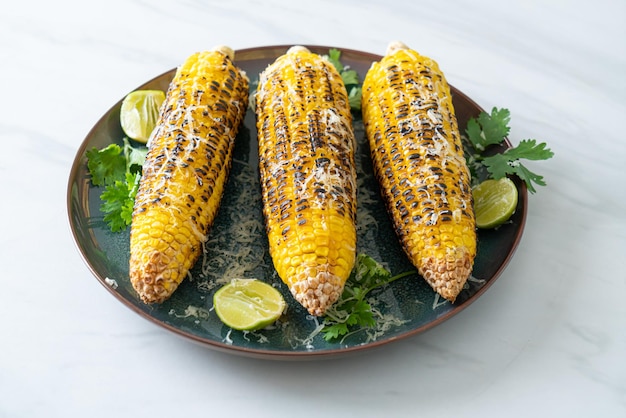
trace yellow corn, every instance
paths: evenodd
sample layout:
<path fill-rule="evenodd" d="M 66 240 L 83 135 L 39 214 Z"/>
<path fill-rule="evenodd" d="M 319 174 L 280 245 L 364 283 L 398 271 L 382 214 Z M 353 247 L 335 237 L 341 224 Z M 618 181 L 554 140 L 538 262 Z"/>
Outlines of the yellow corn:
<path fill-rule="evenodd" d="M 130 240 L 130 281 L 145 303 L 160 303 L 169 298 L 198 259 L 217 211 L 231 164 L 234 141 L 248 104 L 248 78 L 232 63 L 234 52 L 226 47 L 192 55 L 178 69 L 170 85 L 155 129 L 148 143 L 149 148 L 133 212 Z"/>
<path fill-rule="evenodd" d="M 340 75 L 328 61 L 302 47 L 293 47 L 261 73 L 256 99 L 257 127 L 259 143 L 260 170 L 266 225 L 270 251 L 275 268 L 294 296 L 312 315 L 321 316 L 339 297 L 355 262 L 356 242 L 356 175 L 354 163 L 355 139 L 347 94 Z"/>
<path fill-rule="evenodd" d="M 466 164 L 449 86 L 436 63 L 399 43 L 391 43 L 384 59 L 372 65 L 363 82 L 362 111 L 376 174 L 396 231 L 407 255 L 425 280 L 443 297 L 454 302 L 472 271 L 476 250 L 476 234 L 469 171 Z"/>

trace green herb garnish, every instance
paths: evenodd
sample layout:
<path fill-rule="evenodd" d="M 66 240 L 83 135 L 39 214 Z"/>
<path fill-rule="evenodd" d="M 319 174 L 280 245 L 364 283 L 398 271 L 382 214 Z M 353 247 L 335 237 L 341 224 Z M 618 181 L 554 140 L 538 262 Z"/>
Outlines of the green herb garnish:
<path fill-rule="evenodd" d="M 100 210 L 105 213 L 104 220 L 110 227 L 113 232 L 124 230 L 127 226 L 131 224 L 134 201 L 138 189 L 141 173 L 126 173 L 124 181 L 118 180 L 107 186 L 101 195 L 102 204 Z"/>
<path fill-rule="evenodd" d="M 126 160 L 122 153 L 122 148 L 116 144 L 112 144 L 99 150 L 94 147 L 86 152 L 88 162 L 87 164 L 91 179 L 92 184 L 96 186 L 105 186 L 111 184 L 119 180 L 123 180 L 126 167 Z"/>
<path fill-rule="evenodd" d="M 526 183 L 528 190 L 532 193 L 537 192 L 532 183 L 542 186 L 546 185 L 543 177 L 531 171 L 522 164 L 521 160 L 545 160 L 550 158 L 554 155 L 552 151 L 546 147 L 546 143 L 539 143 L 534 139 L 524 139 L 515 147 L 508 149 L 503 153 L 490 156 L 483 156 L 482 154 L 488 146 L 502 143 L 510 131 L 510 113 L 508 109 L 499 109 L 494 107 L 489 115 L 483 111 L 478 117 L 469 119 L 466 130 L 467 138 L 478 153 L 469 157 L 475 161 L 483 165 L 490 174 L 493 179 L 497 180 L 512 174 L 516 175 Z"/>
<path fill-rule="evenodd" d="M 102 203 L 100 210 L 105 214 L 104 219 L 113 232 L 124 230 L 131 223 L 133 206 L 141 175 L 141 169 L 147 153 L 147 147 L 133 147 L 125 137 L 123 147 L 116 144 L 112 144 L 99 150 L 94 147 L 86 152 L 88 162 L 87 166 L 90 174 L 92 183 L 97 186 L 103 186 L 104 189 L 100 196 Z"/>
<path fill-rule="evenodd" d="M 366 254 L 359 254 L 352 272 L 346 283 L 344 290 L 340 298 L 331 308 L 327 310 L 323 320 L 322 332 L 325 340 L 330 341 L 364 328 L 372 328 L 376 326 L 376 322 L 374 318 L 372 308 L 366 297 L 372 290 L 379 288 L 399 279 L 417 273 L 413 271 L 409 271 L 394 276 L 378 262 Z"/>
<path fill-rule="evenodd" d="M 347 91 L 350 107 L 354 111 L 361 111 L 361 103 L 362 89 L 360 85 L 359 77 L 357 71 L 343 65 L 340 59 L 342 52 L 334 48 L 329 50 L 329 54 L 325 57 L 330 61 L 340 74 Z"/>

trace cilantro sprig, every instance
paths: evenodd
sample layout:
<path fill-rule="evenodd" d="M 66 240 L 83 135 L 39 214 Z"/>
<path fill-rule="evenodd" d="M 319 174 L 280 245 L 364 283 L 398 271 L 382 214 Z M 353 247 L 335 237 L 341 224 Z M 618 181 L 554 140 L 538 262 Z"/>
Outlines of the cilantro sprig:
<path fill-rule="evenodd" d="M 521 160 L 547 160 L 554 155 L 545 142 L 539 143 L 534 139 L 524 139 L 516 147 L 510 148 L 502 153 L 484 157 L 482 153 L 491 145 L 501 144 L 509 133 L 510 111 L 506 109 L 499 109 L 494 107 L 490 114 L 482 111 L 477 118 L 469 119 L 466 130 L 466 134 L 473 147 L 478 153 L 471 155 L 470 159 L 484 166 L 492 178 L 496 180 L 511 175 L 516 175 L 526 183 L 528 190 L 532 193 L 537 192 L 533 184 L 543 186 L 547 185 L 542 176 L 531 171 L 523 164 Z"/>
<path fill-rule="evenodd" d="M 113 232 L 124 230 L 131 223 L 134 200 L 138 189 L 141 173 L 126 173 L 124 180 L 117 180 L 112 184 L 108 185 L 102 193 L 101 198 L 102 202 L 101 211 L 105 213 L 104 220 L 110 227 Z"/>
<path fill-rule="evenodd" d="M 101 149 L 94 147 L 86 152 L 88 169 L 91 176 L 92 185 L 105 187 L 100 196 L 102 203 L 100 209 L 104 214 L 104 220 L 114 233 L 123 230 L 131 223 L 133 207 L 141 176 L 141 169 L 147 153 L 147 147 L 133 147 L 125 137 L 121 148 L 118 144 L 111 144 Z"/>
<path fill-rule="evenodd" d="M 361 103 L 362 89 L 357 71 L 349 68 L 349 66 L 344 66 L 340 59 L 341 57 L 341 53 L 338 49 L 332 48 L 326 57 L 330 61 L 340 74 L 347 91 L 350 107 L 354 111 L 360 111 L 361 107 Z"/>
<path fill-rule="evenodd" d="M 325 340 L 329 341 L 334 340 L 361 329 L 376 327 L 376 322 L 371 305 L 366 298 L 371 291 L 389 284 L 397 280 L 416 273 L 413 271 L 408 271 L 394 276 L 378 262 L 366 254 L 359 254 L 354 268 L 345 285 L 344 290 L 340 298 L 331 308 L 327 310 L 323 320 L 322 332 Z"/>

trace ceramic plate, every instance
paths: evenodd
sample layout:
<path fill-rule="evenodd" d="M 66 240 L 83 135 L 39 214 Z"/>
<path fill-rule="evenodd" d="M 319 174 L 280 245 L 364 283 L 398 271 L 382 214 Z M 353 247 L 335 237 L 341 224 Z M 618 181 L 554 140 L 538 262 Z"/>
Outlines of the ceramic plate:
<path fill-rule="evenodd" d="M 527 192 L 524 184 L 517 182 L 520 197 L 517 209 L 510 222 L 495 230 L 479 231 L 477 256 L 472 276 L 454 305 L 439 298 L 419 276 L 412 275 L 372 293 L 374 307 L 386 318 L 378 329 L 358 332 L 338 341 L 328 343 L 318 331 L 319 321 L 311 317 L 295 301 L 277 277 L 268 254 L 266 238 L 262 228 L 261 195 L 257 172 L 255 117 L 250 109 L 237 139 L 232 169 L 218 215 L 202 258 L 193 269 L 192 279 L 186 279 L 169 300 L 160 305 L 146 305 L 139 300 L 128 279 L 129 231 L 114 233 L 109 231 L 99 210 L 101 189 L 90 184 L 85 153 L 93 147 L 102 148 L 111 143 L 122 143 L 123 133 L 119 123 L 120 99 L 97 123 L 88 134 L 77 153 L 69 178 L 67 202 L 70 226 L 78 249 L 87 265 L 101 284 L 122 303 L 141 316 L 173 333 L 213 349 L 255 357 L 289 359 L 312 359 L 350 353 L 373 348 L 418 334 L 443 322 L 464 309 L 484 293 L 502 272 L 512 256 L 522 235 L 527 207 Z M 380 261 L 394 274 L 412 269 L 395 236 L 385 209 L 379 198 L 377 185 L 373 174 L 360 116 L 355 116 L 355 131 L 358 143 L 357 156 L 359 179 L 358 251 L 366 253 Z M 274 284 L 282 291 L 288 303 L 288 311 L 274 327 L 255 332 L 236 332 L 222 324 L 212 308 L 212 294 L 230 277 L 256 277 Z M 249 74 L 253 88 L 259 73 L 277 57 L 287 50 L 289 46 L 271 46 L 236 51 L 236 63 Z M 469 118 L 477 116 L 482 109 L 464 94 L 452 87 L 453 99 L 462 133 Z M 380 59 L 379 55 L 343 49 L 342 62 L 358 72 L 362 80 L 371 63 Z M 174 68 L 136 88 L 166 90 L 174 74 Z M 312 51 L 327 54 L 329 47 L 309 46 Z M 246 228 L 243 236 L 238 228 Z"/>

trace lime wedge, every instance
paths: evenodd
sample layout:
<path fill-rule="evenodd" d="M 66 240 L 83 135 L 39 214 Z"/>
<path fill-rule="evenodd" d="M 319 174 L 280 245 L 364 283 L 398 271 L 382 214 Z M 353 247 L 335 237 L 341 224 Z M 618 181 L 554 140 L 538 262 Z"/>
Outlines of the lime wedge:
<path fill-rule="evenodd" d="M 257 330 L 265 327 L 275 322 L 282 314 L 286 307 L 286 303 L 280 292 L 270 285 L 255 279 L 235 279 L 221 288 L 214 294 L 214 308 L 221 321 L 226 325 L 237 330 Z"/>
<path fill-rule="evenodd" d="M 489 179 L 484 181 L 473 189 L 474 207 L 477 227 L 485 229 L 489 228 L 493 228 L 502 224 L 508 220 L 515 211 L 518 200 L 518 194 L 517 189 L 513 181 L 506 177 L 498 180 Z"/>
<path fill-rule="evenodd" d="M 120 121 L 122 129 L 127 136 L 132 139 L 142 143 L 146 143 L 157 122 L 161 105 L 165 99 L 165 92 L 158 90 L 137 90 L 128 94 L 122 102 L 120 113 Z"/>

